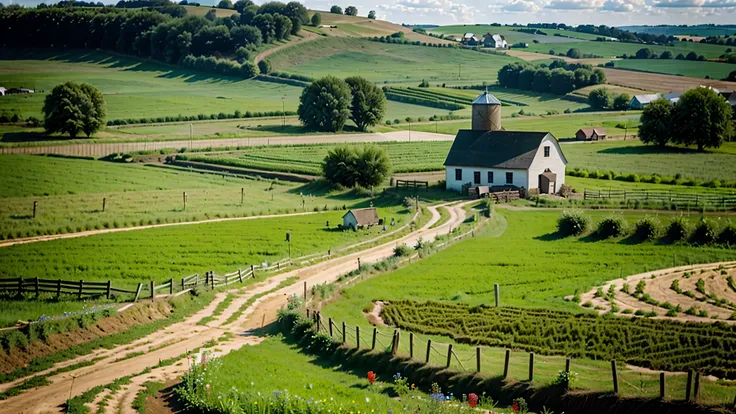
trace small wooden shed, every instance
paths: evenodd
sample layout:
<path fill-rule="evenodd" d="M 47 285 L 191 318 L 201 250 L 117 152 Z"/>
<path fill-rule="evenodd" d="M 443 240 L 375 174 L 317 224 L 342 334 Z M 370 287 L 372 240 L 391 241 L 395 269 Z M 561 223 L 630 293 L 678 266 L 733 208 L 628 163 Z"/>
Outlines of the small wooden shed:
<path fill-rule="evenodd" d="M 354 229 L 371 226 L 379 224 L 379 219 L 377 211 L 375 208 L 364 208 L 360 209 L 353 209 L 348 211 L 343 217 L 343 228 L 350 228 Z"/>
<path fill-rule="evenodd" d="M 602 140 L 606 138 L 606 130 L 603 128 L 597 128 L 588 127 L 579 129 L 576 133 L 576 139 L 581 140 L 592 141 Z"/>

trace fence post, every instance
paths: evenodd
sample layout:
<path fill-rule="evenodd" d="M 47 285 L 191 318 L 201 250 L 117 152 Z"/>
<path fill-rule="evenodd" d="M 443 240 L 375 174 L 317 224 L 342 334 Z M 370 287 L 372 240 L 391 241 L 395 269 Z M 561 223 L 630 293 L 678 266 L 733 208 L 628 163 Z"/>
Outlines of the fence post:
<path fill-rule="evenodd" d="M 185 192 L 183 192 L 183 209 L 186 210 L 187 200 L 187 193 Z"/>
<path fill-rule="evenodd" d="M 57 294 L 57 299 L 61 298 L 60 297 L 61 291 L 61 283 L 62 283 L 61 279 L 58 279 L 57 282 L 57 291 L 56 296 Z"/>
<path fill-rule="evenodd" d="M 477 347 L 476 348 L 476 372 L 480 373 L 481 371 L 481 347 L 479 346 Z"/>
<path fill-rule="evenodd" d="M 174 280 L 172 277 L 169 282 L 170 294 L 171 295 L 173 295 L 174 291 Z"/>
<path fill-rule="evenodd" d="M 427 340 L 427 344 L 426 357 L 425 364 L 429 364 L 430 360 L 431 344 L 431 339 L 429 339 Z"/>
<path fill-rule="evenodd" d="M 32 218 L 36 218 L 37 209 L 38 205 L 38 201 L 34 201 L 33 204 L 33 211 Z"/>
<path fill-rule="evenodd" d="M 660 375 L 660 399 L 664 400 L 665 398 L 665 392 L 666 386 L 665 379 L 666 377 L 664 372 L 661 372 Z"/>
<path fill-rule="evenodd" d="M 371 350 L 374 350 L 376 345 L 377 332 L 377 328 L 375 326 L 373 329 L 372 341 Z"/>
<path fill-rule="evenodd" d="M 239 282 L 241 283 L 243 282 L 242 275 L 242 271 L 240 267 L 238 270 L 238 274 Z"/>
<path fill-rule="evenodd" d="M 39 278 L 37 277 L 36 276 L 34 282 L 35 292 L 35 296 L 37 300 L 38 298 L 40 293 L 39 288 Z"/>
<path fill-rule="evenodd" d="M 151 299 L 152 301 L 155 300 L 155 281 L 150 281 Z"/>
<path fill-rule="evenodd" d="M 342 325 L 342 343 L 345 344 L 346 342 L 346 324 L 343 320 Z"/>
<path fill-rule="evenodd" d="M 694 401 L 697 402 L 699 398 L 700 390 L 700 371 L 697 371 L 695 374 L 693 392 Z"/>
<path fill-rule="evenodd" d="M 241 207 L 244 203 L 244 188 L 241 188 Z"/>
<path fill-rule="evenodd" d="M 533 352 L 529 354 L 529 381 L 531 382 L 533 381 L 534 365 L 534 354 Z"/>
<path fill-rule="evenodd" d="M 18 277 L 18 295 L 22 295 L 23 291 L 23 280 L 21 276 L 19 279 Z"/>
<path fill-rule="evenodd" d="M 356 348 L 360 349 L 360 330 L 358 325 L 356 325 Z"/>
<path fill-rule="evenodd" d="M 448 347 L 447 359 L 446 364 L 446 368 L 448 368 L 450 367 L 452 352 L 452 344 L 449 344 Z"/>
<path fill-rule="evenodd" d="M 508 348 L 505 352 L 504 369 L 503 373 L 503 377 L 504 379 L 508 377 L 508 373 L 510 360 L 510 351 Z"/>
<path fill-rule="evenodd" d="M 105 212 L 106 208 L 106 198 L 103 197 L 102 206 L 102 212 Z"/>
<path fill-rule="evenodd" d="M 215 276 L 214 271 L 210 271 L 210 275 L 211 287 L 213 289 L 215 289 Z"/>
<path fill-rule="evenodd" d="M 142 289 L 143 284 L 141 283 L 139 283 L 138 286 L 134 300 L 134 302 L 137 302 L 138 299 Z"/>
<path fill-rule="evenodd" d="M 185 280 L 186 279 L 182 278 L 181 285 L 181 290 L 184 291 L 185 289 Z"/>
<path fill-rule="evenodd" d="M 205 287 L 209 286 L 209 271 L 206 271 L 205 274 Z"/>
<path fill-rule="evenodd" d="M 111 281 L 109 280 L 108 279 L 107 284 L 106 298 L 109 300 L 111 296 Z"/>
<path fill-rule="evenodd" d="M 500 293 L 499 284 L 494 284 L 495 303 L 495 307 L 499 307 L 500 303 Z"/>
<path fill-rule="evenodd" d="M 611 360 L 612 377 L 613 379 L 614 394 L 618 395 L 619 391 L 618 383 L 617 370 L 616 362 L 615 360 Z"/>
<path fill-rule="evenodd" d="M 254 265 L 249 266 L 251 267 L 251 273 L 253 278 L 255 279 L 256 275 L 255 272 Z"/>
<path fill-rule="evenodd" d="M 565 367 L 565 371 L 568 375 L 567 377 L 569 378 L 570 368 L 571 370 L 571 360 L 570 358 L 566 358 Z M 568 381 L 565 385 L 566 390 L 569 386 L 569 380 Z"/>
<path fill-rule="evenodd" d="M 689 369 L 688 374 L 686 386 L 686 402 L 690 402 L 691 400 L 691 390 L 693 375 L 693 371 Z"/>
<path fill-rule="evenodd" d="M 410 359 L 413 359 L 414 353 L 414 336 L 413 332 L 410 332 L 409 335 L 409 339 L 410 355 Z"/>
<path fill-rule="evenodd" d="M 79 281 L 78 296 L 80 300 L 81 300 L 83 292 L 83 280 L 81 280 Z"/>
<path fill-rule="evenodd" d="M 329 329 L 329 334 L 331 338 L 333 335 L 333 324 L 332 319 L 330 316 L 328 319 Z"/>
<path fill-rule="evenodd" d="M 303 291 L 304 301 L 306 305 L 307 299 L 307 283 L 308 282 L 304 281 L 303 286 Z"/>

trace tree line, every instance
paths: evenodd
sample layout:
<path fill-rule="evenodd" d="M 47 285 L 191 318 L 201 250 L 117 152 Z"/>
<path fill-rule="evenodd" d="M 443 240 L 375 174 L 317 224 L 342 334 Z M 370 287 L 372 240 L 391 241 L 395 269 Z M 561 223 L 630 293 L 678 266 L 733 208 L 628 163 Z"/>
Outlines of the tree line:
<path fill-rule="evenodd" d="M 284 3 L 272 2 L 257 6 L 249 0 L 240 0 L 235 4 L 243 11 L 228 17 L 218 18 L 213 12 L 205 17 L 190 16 L 176 17 L 160 12 L 158 8 L 147 10 L 134 10 L 118 7 L 104 7 L 99 9 L 79 8 L 44 8 L 30 9 L 18 7 L 5 7 L 0 10 L 0 47 L 74 48 L 113 50 L 122 53 L 152 58 L 169 63 L 179 63 L 187 56 L 232 56 L 238 49 L 253 50 L 262 44 L 289 38 L 310 20 L 305 6 L 297 2 Z"/>
<path fill-rule="evenodd" d="M 575 26 L 567 25 L 563 23 L 530 23 L 527 27 L 534 28 L 539 28 L 567 30 L 619 39 L 620 41 L 638 43 L 650 43 L 669 44 L 679 40 L 675 37 L 670 35 L 658 35 L 646 33 L 636 33 L 605 25 L 594 25 L 590 24 Z"/>
<path fill-rule="evenodd" d="M 556 60 L 547 67 L 538 66 L 526 63 L 516 62 L 505 65 L 498 71 L 498 81 L 501 86 L 518 89 L 531 90 L 542 93 L 549 92 L 562 95 L 583 87 L 605 83 L 606 79 L 604 72 L 600 69 L 593 69 L 590 65 L 570 64 L 560 60 Z"/>

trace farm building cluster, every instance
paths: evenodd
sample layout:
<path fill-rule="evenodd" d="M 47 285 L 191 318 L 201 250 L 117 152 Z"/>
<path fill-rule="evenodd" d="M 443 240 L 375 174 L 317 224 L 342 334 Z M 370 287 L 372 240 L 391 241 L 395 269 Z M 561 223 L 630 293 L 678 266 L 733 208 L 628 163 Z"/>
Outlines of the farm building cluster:
<path fill-rule="evenodd" d="M 461 192 L 467 189 L 478 187 L 475 191 L 479 194 L 510 189 L 528 190 L 536 189 L 542 194 L 556 194 L 565 181 L 565 172 L 567 161 L 556 138 L 549 132 L 510 131 L 503 129 L 501 123 L 501 101 L 486 91 L 472 102 L 472 128 L 458 131 L 444 164 L 446 169 L 446 189 Z"/>
<path fill-rule="evenodd" d="M 31 94 L 35 93 L 35 91 L 31 89 L 21 87 L 19 88 L 11 88 L 7 89 L 4 87 L 0 86 L 0 96 L 3 96 L 17 94 Z"/>
<path fill-rule="evenodd" d="M 477 37 L 474 33 L 465 33 L 461 39 L 455 39 L 458 41 L 467 46 L 480 46 L 488 48 L 504 49 L 508 47 L 508 43 L 503 36 L 496 34 L 487 33 L 481 37 Z"/>
<path fill-rule="evenodd" d="M 674 105 L 678 102 L 682 93 L 680 92 L 669 92 L 671 93 L 659 94 L 647 94 L 637 95 L 632 98 L 629 104 L 629 108 L 633 110 L 641 110 L 643 109 L 652 102 L 661 99 L 665 99 Z M 723 97 L 732 107 L 736 108 L 736 91 L 720 91 L 717 89 L 710 87 L 706 87 L 711 89 L 712 89 Z M 707 86 L 700 86 L 705 87 Z"/>

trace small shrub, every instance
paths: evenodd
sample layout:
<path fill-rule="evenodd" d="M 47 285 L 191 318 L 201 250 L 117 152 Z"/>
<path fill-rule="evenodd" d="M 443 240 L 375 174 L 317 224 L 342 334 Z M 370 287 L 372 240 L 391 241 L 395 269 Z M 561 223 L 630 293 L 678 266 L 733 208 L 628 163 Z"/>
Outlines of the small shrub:
<path fill-rule="evenodd" d="M 396 245 L 393 251 L 394 252 L 394 256 L 401 257 L 405 257 L 411 255 L 413 251 L 410 247 L 405 244 Z"/>
<path fill-rule="evenodd" d="M 703 218 L 700 222 L 696 227 L 693 233 L 692 238 L 692 242 L 700 245 L 704 245 L 711 244 L 715 242 L 718 236 L 718 231 L 716 226 L 714 222 L 709 219 Z"/>
<path fill-rule="evenodd" d="M 638 309 L 634 312 L 634 315 L 639 316 L 644 316 L 645 314 L 644 310 Z"/>
<path fill-rule="evenodd" d="M 668 226 L 666 232 L 666 238 L 671 242 L 678 242 L 686 240 L 688 236 L 689 232 L 687 224 L 683 217 L 679 217 L 672 220 Z"/>
<path fill-rule="evenodd" d="M 583 234 L 589 230 L 591 226 L 591 219 L 583 212 L 579 210 L 564 210 L 557 222 L 558 233 L 564 237 Z"/>
<path fill-rule="evenodd" d="M 638 239 L 643 240 L 652 240 L 656 239 L 659 235 L 661 227 L 660 222 L 655 217 L 651 217 L 647 216 L 637 221 L 635 225 L 635 229 L 634 234 Z"/>
<path fill-rule="evenodd" d="M 596 231 L 596 233 L 599 237 L 606 238 L 620 237 L 626 234 L 628 225 L 626 221 L 622 216 L 618 215 L 612 215 L 605 218 L 600 222 L 598 224 Z"/>
<path fill-rule="evenodd" d="M 584 307 L 589 308 L 593 306 L 592 302 L 588 301 L 587 301 L 581 305 Z"/>
<path fill-rule="evenodd" d="M 725 244 L 731 246 L 736 246 L 736 225 L 729 221 L 722 229 L 719 234 L 717 239 L 718 243 Z"/>
<path fill-rule="evenodd" d="M 644 280 L 640 280 L 637 284 L 635 289 L 635 293 L 640 295 L 644 293 L 644 289 L 646 288 L 646 283 Z"/>
<path fill-rule="evenodd" d="M 630 308 L 627 308 L 622 311 L 623 314 L 632 314 L 633 312 L 634 311 Z"/>
<path fill-rule="evenodd" d="M 569 197 L 573 194 L 573 190 L 571 186 L 567 184 L 562 184 L 560 187 L 559 191 L 559 195 L 565 198 Z"/>

